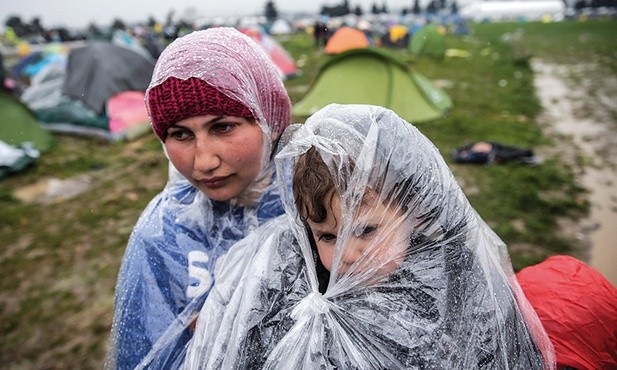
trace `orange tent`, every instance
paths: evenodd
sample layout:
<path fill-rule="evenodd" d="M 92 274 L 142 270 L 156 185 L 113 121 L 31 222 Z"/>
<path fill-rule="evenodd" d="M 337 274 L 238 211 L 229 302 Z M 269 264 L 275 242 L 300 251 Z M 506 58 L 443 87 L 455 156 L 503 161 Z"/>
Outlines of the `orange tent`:
<path fill-rule="evenodd" d="M 347 50 L 358 48 L 365 48 L 371 45 L 365 33 L 360 30 L 347 26 L 343 26 L 333 33 L 329 39 L 325 47 L 324 52 L 328 54 L 337 54 Z"/>

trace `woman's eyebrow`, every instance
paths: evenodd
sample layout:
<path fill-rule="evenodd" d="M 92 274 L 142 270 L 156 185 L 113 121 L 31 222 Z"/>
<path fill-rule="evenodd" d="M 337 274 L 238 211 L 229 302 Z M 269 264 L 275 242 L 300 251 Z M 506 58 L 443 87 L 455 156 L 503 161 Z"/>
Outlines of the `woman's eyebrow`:
<path fill-rule="evenodd" d="M 220 115 L 222 116 L 217 116 L 210 120 L 205 123 L 212 123 L 220 121 L 226 118 L 228 118 L 228 116 Z"/>
<path fill-rule="evenodd" d="M 225 119 L 229 117 L 230 116 L 226 116 L 222 115 L 221 116 L 217 116 L 211 119 L 204 122 L 202 122 L 202 125 L 214 123 L 218 122 Z M 170 128 L 188 128 L 187 126 L 183 125 L 178 122 L 175 123 L 171 125 L 170 124 Z"/>

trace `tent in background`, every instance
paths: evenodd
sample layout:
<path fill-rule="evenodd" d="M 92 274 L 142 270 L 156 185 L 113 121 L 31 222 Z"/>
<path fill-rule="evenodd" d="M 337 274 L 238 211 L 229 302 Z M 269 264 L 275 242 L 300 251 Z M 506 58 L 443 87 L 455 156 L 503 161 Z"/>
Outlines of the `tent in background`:
<path fill-rule="evenodd" d="M 25 81 L 27 85 L 34 76 L 35 76 L 49 64 L 56 63 L 60 60 L 65 60 L 69 50 L 67 47 L 59 43 L 48 43 L 40 50 L 29 53 L 20 58 L 18 62 L 14 64 L 11 70 L 11 75 L 19 80 Z"/>
<path fill-rule="evenodd" d="M 410 37 L 409 28 L 401 24 L 394 24 L 388 28 L 388 32 L 381 37 L 381 46 L 388 47 L 393 47 L 408 48 L 409 44 Z"/>
<path fill-rule="evenodd" d="M 43 51 L 36 51 L 23 56 L 12 66 L 10 74 L 18 78 L 30 78 L 29 73 L 36 72 L 41 68 L 32 67 L 30 66 L 39 64 L 43 60 L 45 56 Z"/>
<path fill-rule="evenodd" d="M 292 27 L 289 22 L 283 19 L 276 19 L 272 24 L 269 30 L 270 34 L 275 35 L 281 35 L 288 34 L 292 32 Z"/>
<path fill-rule="evenodd" d="M 414 33 L 411 39 L 409 46 L 410 51 L 415 55 L 419 56 L 423 55 L 438 58 L 443 58 L 446 51 L 446 43 L 444 34 L 440 30 L 439 26 L 432 24 L 427 24 Z"/>
<path fill-rule="evenodd" d="M 347 26 L 343 26 L 336 30 L 330 37 L 324 48 L 324 52 L 328 54 L 337 54 L 348 50 L 369 47 L 370 45 L 369 39 L 363 31 Z"/>
<path fill-rule="evenodd" d="M 285 79 L 296 75 L 298 71 L 296 64 L 291 56 L 279 43 L 262 29 L 250 28 L 243 28 L 239 30 L 249 36 L 259 44 L 266 52 L 277 67 L 282 78 Z"/>
<path fill-rule="evenodd" d="M 126 48 L 107 42 L 92 42 L 82 47 L 71 50 L 68 57 L 67 76 L 62 90 L 63 94 L 70 96 L 81 101 L 99 115 L 104 113 L 105 102 L 112 96 L 123 91 L 145 91 L 149 84 L 154 68 L 154 62 L 146 57 Z"/>
<path fill-rule="evenodd" d="M 36 163 L 41 153 L 49 150 L 54 142 L 53 137 L 45 130 L 40 126 L 33 112 L 17 98 L 9 93 L 0 91 L 0 180 L 11 174 L 21 172 L 33 164 Z"/>
<path fill-rule="evenodd" d="M 389 108 L 408 121 L 414 123 L 433 120 L 444 116 L 452 106 L 452 102 L 449 96 L 442 90 L 435 86 L 425 77 L 413 71 L 406 65 L 385 52 L 372 48 L 364 48 L 350 50 L 333 57 L 321 67 L 307 94 L 293 107 L 292 114 L 297 117 L 307 117 L 323 107 L 331 103 L 348 104 L 369 104 L 378 105 Z"/>
<path fill-rule="evenodd" d="M 136 38 L 128 34 L 126 31 L 118 29 L 114 31 L 111 41 L 113 45 L 114 44 L 125 48 L 133 51 L 141 55 L 145 58 L 150 60 L 154 63 L 156 62 L 151 54 L 145 46 Z"/>
<path fill-rule="evenodd" d="M 51 132 L 91 137 L 109 141 L 132 140 L 151 132 L 149 119 L 144 102 L 144 91 L 123 91 L 109 98 L 106 103 L 105 114 L 97 115 L 94 111 L 87 107 L 80 101 L 64 96 L 58 104 L 52 107 L 37 109 L 36 113 L 43 122 L 45 128 Z"/>
<path fill-rule="evenodd" d="M 130 139 L 149 131 L 148 122 L 144 122 L 145 108 L 142 96 L 150 81 L 154 66 L 153 59 L 109 42 L 96 41 L 72 50 L 65 62 L 51 63 L 32 78 L 32 84 L 22 93 L 22 99 L 49 131 L 95 137 L 112 141 Z M 131 104 L 125 102 L 130 95 Z M 115 98 L 119 93 L 122 98 Z M 135 98 L 136 94 L 142 97 Z"/>
<path fill-rule="evenodd" d="M 143 135 L 151 130 L 150 122 L 147 110 L 144 102 L 146 94 L 142 91 L 125 91 L 112 96 L 107 102 L 107 113 L 109 121 L 109 130 L 112 136 L 123 135 L 129 140 Z"/>
<path fill-rule="evenodd" d="M 31 77 L 29 86 L 23 91 L 20 97 L 21 101 L 36 113 L 38 109 L 55 106 L 62 97 L 62 88 L 66 74 L 66 70 L 67 56 L 62 56 L 47 64 Z"/>
<path fill-rule="evenodd" d="M 41 152 L 45 152 L 49 150 L 53 143 L 53 137 L 39 124 L 34 113 L 23 103 L 19 99 L 8 93 L 4 92 L 0 92 L 0 140 L 12 146 L 16 147 L 24 143 L 29 142 L 33 144 L 35 148 Z"/>

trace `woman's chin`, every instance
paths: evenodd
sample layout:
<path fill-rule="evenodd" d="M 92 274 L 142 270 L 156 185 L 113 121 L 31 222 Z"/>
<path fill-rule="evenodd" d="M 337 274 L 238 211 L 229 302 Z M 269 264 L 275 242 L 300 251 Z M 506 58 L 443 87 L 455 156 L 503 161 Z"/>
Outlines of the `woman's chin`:
<path fill-rule="evenodd" d="M 213 189 L 202 186 L 199 187 L 200 192 L 201 191 L 210 199 L 214 201 L 221 202 L 228 202 L 235 198 L 239 196 L 240 192 L 234 191 L 231 189 L 225 188 L 221 188 Z"/>

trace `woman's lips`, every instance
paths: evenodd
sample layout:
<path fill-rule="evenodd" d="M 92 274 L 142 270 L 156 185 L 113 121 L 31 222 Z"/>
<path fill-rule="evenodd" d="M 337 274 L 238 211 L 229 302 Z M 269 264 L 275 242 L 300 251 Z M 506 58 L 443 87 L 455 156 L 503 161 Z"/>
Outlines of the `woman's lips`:
<path fill-rule="evenodd" d="M 206 179 L 200 180 L 200 184 L 201 183 L 208 188 L 212 189 L 219 188 L 225 185 L 230 176 L 225 176 L 223 177 L 217 177 Z"/>

